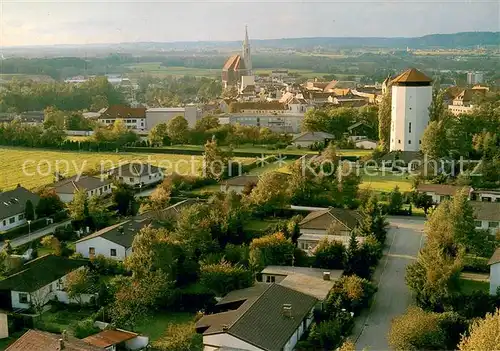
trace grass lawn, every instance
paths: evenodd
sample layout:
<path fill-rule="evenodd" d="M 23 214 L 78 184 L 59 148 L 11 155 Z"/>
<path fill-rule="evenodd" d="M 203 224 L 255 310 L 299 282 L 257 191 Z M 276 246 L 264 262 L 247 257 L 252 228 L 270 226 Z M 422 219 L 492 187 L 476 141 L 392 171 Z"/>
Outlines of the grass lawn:
<path fill-rule="evenodd" d="M 106 169 L 117 166 L 119 162 L 134 161 L 141 161 L 150 162 L 154 165 L 166 168 L 169 172 L 173 171 L 182 174 L 199 174 L 202 163 L 202 156 L 159 154 L 127 153 L 65 152 L 40 149 L 0 147 L 0 159 L 3 165 L 0 169 L 0 189 L 5 190 L 14 188 L 18 183 L 27 188 L 32 188 L 53 182 L 55 169 L 59 164 L 59 172 L 74 175 L 83 170 L 100 169 L 101 162 Z M 243 163 L 253 162 L 253 158 L 235 158 Z"/>
<path fill-rule="evenodd" d="M 181 324 L 190 322 L 194 320 L 195 314 L 191 313 L 172 312 L 157 314 L 154 316 L 148 318 L 141 322 L 134 328 L 134 332 L 140 333 L 149 337 L 150 341 L 154 341 L 160 338 L 165 332 L 169 324 Z"/>
<path fill-rule="evenodd" d="M 37 329 L 44 330 L 51 332 L 58 332 L 60 333 L 65 330 L 69 332 L 72 328 L 72 324 L 83 320 L 91 316 L 93 312 L 88 310 L 74 311 L 61 310 L 52 312 L 54 311 L 49 310 L 49 311 L 43 313 L 40 319 L 35 322 Z"/>
<path fill-rule="evenodd" d="M 269 219 L 261 220 L 254 219 L 247 221 L 244 225 L 244 229 L 258 231 L 264 231 L 268 229 L 271 226 L 279 222 L 281 220 L 277 219 Z"/>
<path fill-rule="evenodd" d="M 489 282 L 483 281 L 478 281 L 474 280 L 464 279 L 460 278 L 460 286 L 462 290 L 465 294 L 469 294 L 473 292 L 474 291 L 478 290 L 486 292 L 489 292 Z"/>
<path fill-rule="evenodd" d="M 412 179 L 407 175 L 395 175 L 391 173 L 382 174 L 382 173 L 373 176 L 364 174 L 364 170 L 361 168 L 362 182 L 360 187 L 364 189 L 370 189 L 374 191 L 385 192 L 389 192 L 393 190 L 395 186 L 398 186 L 401 192 L 406 192 L 411 191 L 412 183 Z"/>
<path fill-rule="evenodd" d="M 249 172 L 249 175 L 261 175 L 268 172 L 272 171 L 276 171 L 281 172 L 282 170 L 286 170 L 288 166 L 292 164 L 295 161 L 291 160 L 285 160 L 284 162 L 280 163 L 273 163 L 266 165 L 262 167 L 258 167 L 253 169 Z"/>

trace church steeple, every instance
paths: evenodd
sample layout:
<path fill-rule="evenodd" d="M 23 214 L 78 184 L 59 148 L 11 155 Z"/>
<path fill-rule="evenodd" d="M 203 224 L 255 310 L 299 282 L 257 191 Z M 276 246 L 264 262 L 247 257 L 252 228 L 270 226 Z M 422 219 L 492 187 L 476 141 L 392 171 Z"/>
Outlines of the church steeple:
<path fill-rule="evenodd" d="M 245 68 L 247 69 L 247 75 L 252 75 L 252 66 L 251 55 L 249 39 L 248 34 L 248 29 L 246 25 L 245 28 L 245 38 L 243 44 L 242 56 L 245 64 Z"/>

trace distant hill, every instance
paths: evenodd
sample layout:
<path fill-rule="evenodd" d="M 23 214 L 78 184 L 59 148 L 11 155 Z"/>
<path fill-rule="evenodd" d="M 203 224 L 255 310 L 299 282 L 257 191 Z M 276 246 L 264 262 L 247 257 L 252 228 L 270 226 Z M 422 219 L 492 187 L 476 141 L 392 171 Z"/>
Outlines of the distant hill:
<path fill-rule="evenodd" d="M 404 49 L 408 47 L 412 49 L 433 49 L 472 48 L 477 46 L 498 48 L 500 44 L 500 32 L 462 32 L 453 34 L 433 34 L 420 37 L 396 37 L 392 38 L 376 37 L 321 37 L 299 38 L 265 39 L 250 40 L 252 47 L 257 49 L 294 50 L 307 50 L 319 48 L 327 49 L 354 48 L 371 48 Z M 144 55 L 164 52 L 173 50 L 178 51 L 210 51 L 214 52 L 239 49 L 242 41 L 192 41 L 190 42 L 135 42 L 108 44 L 62 45 L 44 46 L 3 47 L 3 54 L 10 55 L 33 57 L 48 56 L 82 56 L 82 53 L 93 55 L 100 55 L 108 53 L 128 53 Z"/>

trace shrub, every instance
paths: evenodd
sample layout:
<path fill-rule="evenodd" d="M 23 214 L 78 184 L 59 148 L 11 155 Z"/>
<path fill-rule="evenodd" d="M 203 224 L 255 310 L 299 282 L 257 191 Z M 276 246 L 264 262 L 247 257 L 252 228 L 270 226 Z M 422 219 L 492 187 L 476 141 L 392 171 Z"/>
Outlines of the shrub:
<path fill-rule="evenodd" d="M 324 310 L 327 315 L 331 317 L 336 315 L 339 311 L 343 309 L 356 314 L 364 308 L 368 307 L 371 298 L 376 291 L 376 287 L 368 280 L 353 275 L 343 277 L 335 283 L 330 293 L 325 302 L 325 308 Z"/>
<path fill-rule="evenodd" d="M 317 268 L 332 269 L 344 269 L 345 249 L 344 245 L 340 242 L 333 241 L 333 242 L 328 241 L 328 239 L 323 239 L 318 245 L 315 252 L 313 266 Z"/>
<path fill-rule="evenodd" d="M 99 328 L 94 326 L 94 321 L 91 319 L 84 319 L 86 320 L 79 321 L 75 323 L 72 327 L 74 336 L 79 339 L 82 339 L 94 334 L 98 333 L 100 330 Z"/>
<path fill-rule="evenodd" d="M 253 283 L 253 276 L 252 272 L 244 268 L 240 265 L 233 265 L 223 259 L 220 263 L 216 264 L 201 265 L 200 280 L 203 285 L 212 290 L 219 296 L 222 296 L 233 290 L 245 288 L 251 286 Z"/>
<path fill-rule="evenodd" d="M 90 259 L 90 269 L 95 273 L 99 275 L 124 275 L 127 271 L 124 266 L 122 262 L 109 258 L 107 258 L 103 255 L 98 255 L 94 258 Z"/>

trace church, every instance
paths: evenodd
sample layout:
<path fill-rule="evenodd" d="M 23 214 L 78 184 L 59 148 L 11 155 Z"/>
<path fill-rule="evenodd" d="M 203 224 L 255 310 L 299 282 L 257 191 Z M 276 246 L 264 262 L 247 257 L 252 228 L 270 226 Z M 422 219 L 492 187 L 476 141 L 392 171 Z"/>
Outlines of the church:
<path fill-rule="evenodd" d="M 248 76 L 252 76 L 252 63 L 251 58 L 250 45 L 248 35 L 248 30 L 245 26 L 245 38 L 243 44 L 242 53 L 234 55 L 228 58 L 223 67 L 222 72 L 222 81 L 224 89 L 233 87 L 237 88 L 241 82 L 243 77 Z"/>

